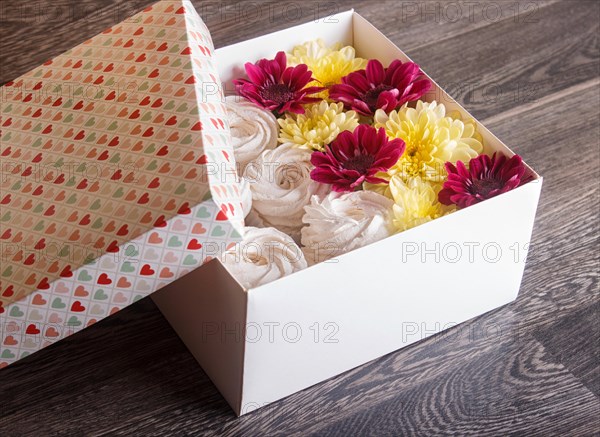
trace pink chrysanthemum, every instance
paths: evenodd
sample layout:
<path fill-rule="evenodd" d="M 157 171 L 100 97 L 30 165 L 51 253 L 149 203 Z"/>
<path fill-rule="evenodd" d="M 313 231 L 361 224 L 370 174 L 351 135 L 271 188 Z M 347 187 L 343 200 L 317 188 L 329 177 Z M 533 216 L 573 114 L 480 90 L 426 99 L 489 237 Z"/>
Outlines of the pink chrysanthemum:
<path fill-rule="evenodd" d="M 455 204 L 461 208 L 467 207 L 511 190 L 519 186 L 526 171 L 525 167 L 520 156 L 516 155 L 509 159 L 501 154 L 494 153 L 492 157 L 481 155 L 470 160 L 468 170 L 462 161 L 458 161 L 455 167 L 452 163 L 445 163 L 448 177 L 438 195 L 440 203 L 447 205 Z"/>
<path fill-rule="evenodd" d="M 293 67 L 286 67 L 287 60 L 285 52 L 278 52 L 274 60 L 262 59 L 255 64 L 245 63 L 245 69 L 249 79 L 237 79 L 233 81 L 237 88 L 238 94 L 261 107 L 278 113 L 289 112 L 301 114 L 305 112 L 302 104 L 315 103 L 322 99 L 309 96 L 325 89 L 321 87 L 306 87 L 313 80 L 312 73 L 304 63 Z"/>
<path fill-rule="evenodd" d="M 314 151 L 310 159 L 315 168 L 311 173 L 311 178 L 316 181 L 327 184 L 331 184 L 334 191 L 343 192 L 352 191 L 364 182 L 377 184 L 388 183 L 388 181 L 375 176 L 378 172 L 384 172 L 397 163 L 405 148 L 404 140 L 398 139 L 390 140 L 387 136 L 384 128 L 377 129 L 367 125 L 359 125 L 353 132 L 347 131 L 341 132 L 335 140 L 325 148 L 325 152 Z"/>
<path fill-rule="evenodd" d="M 411 62 L 403 63 L 399 60 L 393 61 L 387 69 L 377 60 L 369 60 L 366 69 L 356 71 L 342 78 L 342 84 L 333 85 L 330 89 L 329 95 L 332 100 L 344 103 L 345 107 L 366 116 L 372 116 L 379 108 L 388 113 L 398 108 L 407 102 L 418 100 L 431 88 L 431 82 L 423 76 L 419 66 Z"/>

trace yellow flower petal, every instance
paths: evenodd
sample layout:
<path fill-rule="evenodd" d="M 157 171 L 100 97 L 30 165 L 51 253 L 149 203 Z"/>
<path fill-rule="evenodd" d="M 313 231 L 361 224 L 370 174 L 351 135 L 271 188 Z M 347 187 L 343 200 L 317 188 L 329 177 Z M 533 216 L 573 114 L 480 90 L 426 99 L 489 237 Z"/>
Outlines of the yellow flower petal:
<path fill-rule="evenodd" d="M 401 232 L 445 215 L 455 210 L 455 207 L 448 207 L 438 202 L 438 193 L 441 188 L 441 184 L 434 184 L 424 180 L 419 177 L 414 177 L 406 182 L 397 174 L 390 179 L 389 190 L 395 203 L 393 207 L 394 218 L 393 223 L 397 230 Z"/>
<path fill-rule="evenodd" d="M 398 175 L 406 181 L 416 176 L 428 181 L 441 182 L 446 178 L 445 162 L 455 163 L 460 160 L 466 162 L 484 152 L 481 137 L 476 131 L 474 121 L 463 121 L 455 117 L 460 117 L 459 113 L 453 113 L 454 118 L 447 115 L 445 105 L 434 102 L 430 103 L 418 101 L 415 109 L 405 105 L 397 111 L 393 111 L 388 114 L 381 110 L 377 111 L 374 118 L 376 128 L 384 127 L 389 137 L 403 139 L 406 144 L 406 149 L 396 166 L 389 170 L 389 175 Z"/>
<path fill-rule="evenodd" d="M 305 114 L 292 115 L 286 114 L 284 118 L 277 119 L 280 126 L 280 132 L 279 141 L 282 143 L 292 143 L 302 148 L 317 150 L 324 150 L 325 145 L 330 143 L 336 139 L 340 132 L 347 131 L 353 131 L 358 125 L 358 115 L 353 111 L 344 111 L 343 103 L 330 103 L 324 101 L 305 107 Z"/>
<path fill-rule="evenodd" d="M 310 41 L 295 47 L 291 52 L 287 54 L 288 66 L 294 66 L 300 64 L 306 64 L 316 80 L 315 82 L 311 82 L 308 86 L 323 86 L 328 87 L 332 85 L 341 83 L 341 78 L 354 71 L 366 68 L 367 60 L 355 57 L 355 51 L 353 47 L 349 46 L 342 47 L 339 43 L 329 47 L 325 44 L 323 40 L 319 39 L 314 41 Z M 324 99 L 328 99 L 328 90 L 315 95 Z"/>

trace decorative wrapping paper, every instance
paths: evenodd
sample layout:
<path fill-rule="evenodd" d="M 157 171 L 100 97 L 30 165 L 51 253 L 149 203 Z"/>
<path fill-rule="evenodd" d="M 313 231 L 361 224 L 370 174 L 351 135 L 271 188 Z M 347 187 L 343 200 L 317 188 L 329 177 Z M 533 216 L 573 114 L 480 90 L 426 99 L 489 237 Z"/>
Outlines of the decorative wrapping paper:
<path fill-rule="evenodd" d="M 240 195 L 219 78 L 212 60 L 213 47 L 209 32 L 189 0 L 160 2 L 1 88 L 0 139 L 0 241 L 1 249 L 0 284 L 0 368 L 113 313 L 187 273 L 240 239 L 243 222 Z"/>

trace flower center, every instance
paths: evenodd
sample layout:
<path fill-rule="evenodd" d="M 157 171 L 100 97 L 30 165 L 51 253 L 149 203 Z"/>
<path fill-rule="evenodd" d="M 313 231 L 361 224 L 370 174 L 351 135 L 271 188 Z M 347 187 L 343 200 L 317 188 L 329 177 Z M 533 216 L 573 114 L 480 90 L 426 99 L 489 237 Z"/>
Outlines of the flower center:
<path fill-rule="evenodd" d="M 393 89 L 394 87 L 384 84 L 382 84 L 366 92 L 362 100 L 372 109 L 377 109 L 377 103 L 379 95 L 383 92 Z"/>
<path fill-rule="evenodd" d="M 294 94 L 287 85 L 283 84 L 271 84 L 267 85 L 260 90 L 260 94 L 263 99 L 272 101 L 278 104 L 282 104 L 288 102 L 294 98 Z"/>
<path fill-rule="evenodd" d="M 489 195 L 489 193 L 495 190 L 499 190 L 503 188 L 503 181 L 493 178 L 485 178 L 483 179 L 477 179 L 473 180 L 471 185 L 470 190 L 472 194 L 479 195 L 485 198 Z"/>
<path fill-rule="evenodd" d="M 358 155 L 349 159 L 343 163 L 343 167 L 348 170 L 354 170 L 363 175 L 368 173 L 368 171 L 371 167 L 375 160 L 375 157 L 371 155 Z"/>

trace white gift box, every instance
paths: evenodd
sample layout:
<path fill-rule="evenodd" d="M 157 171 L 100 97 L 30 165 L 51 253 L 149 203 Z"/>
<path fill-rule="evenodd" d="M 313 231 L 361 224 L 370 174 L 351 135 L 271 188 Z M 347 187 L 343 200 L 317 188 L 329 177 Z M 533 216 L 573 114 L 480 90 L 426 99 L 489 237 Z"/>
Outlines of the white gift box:
<path fill-rule="evenodd" d="M 336 375 L 515 300 L 519 290 L 543 179 L 529 168 L 533 180 L 510 192 L 451 214 L 257 288 L 246 290 L 230 275 L 218 259 L 213 260 L 153 295 L 154 301 L 237 414 L 244 414 Z M 231 80 L 241 76 L 244 63 L 272 57 L 280 50 L 288 51 L 305 41 L 320 38 L 330 45 L 339 42 L 355 47 L 358 57 L 379 59 L 385 66 L 395 59 L 410 60 L 407 56 L 371 24 L 355 12 L 349 11 L 216 50 L 218 68 L 226 89 L 232 89 Z M 515 154 L 478 122 L 478 130 L 483 137 L 484 153 L 502 152 L 510 156 Z M 464 119 L 474 118 L 435 84 L 426 99 L 444 103 L 449 111 L 458 110 Z"/>

